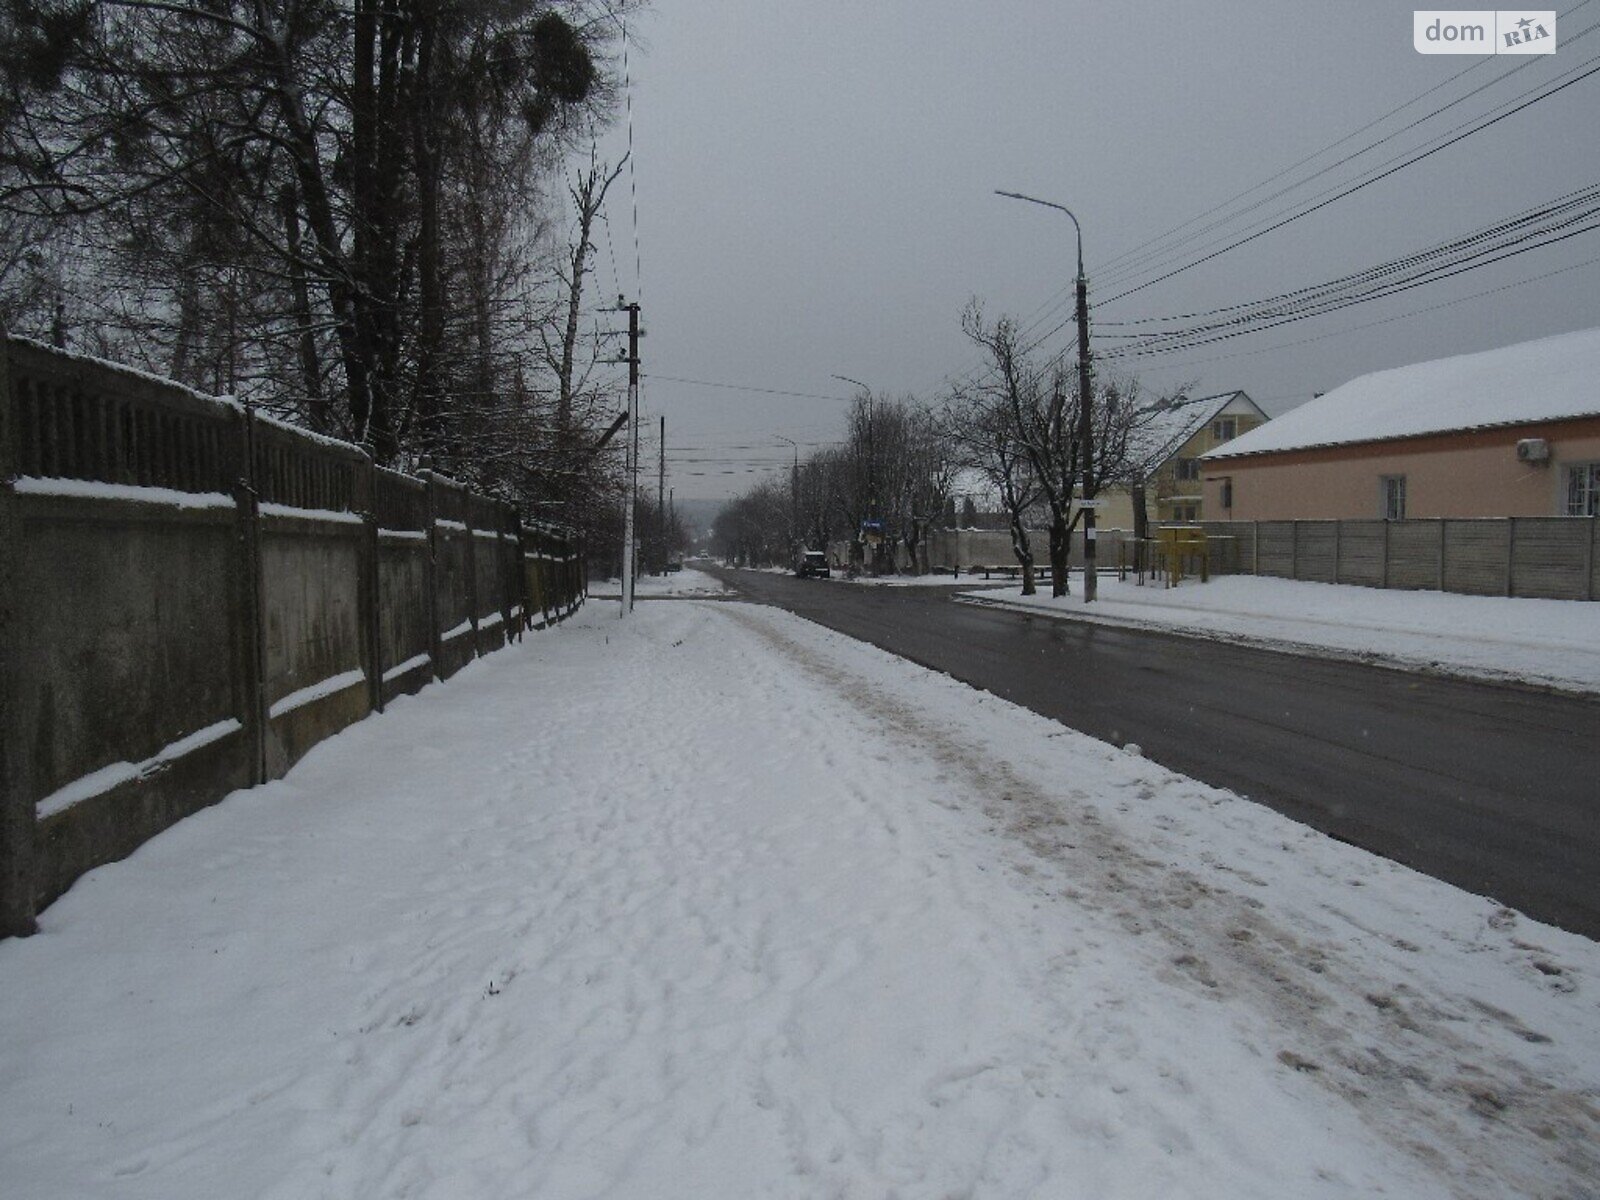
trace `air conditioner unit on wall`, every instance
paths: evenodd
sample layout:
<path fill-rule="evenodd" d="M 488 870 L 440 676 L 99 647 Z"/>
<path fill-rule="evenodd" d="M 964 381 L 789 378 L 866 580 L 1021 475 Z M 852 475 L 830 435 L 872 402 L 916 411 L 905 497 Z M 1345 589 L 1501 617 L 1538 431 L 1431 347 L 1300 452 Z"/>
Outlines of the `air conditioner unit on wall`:
<path fill-rule="evenodd" d="M 1550 458 L 1550 446 L 1548 440 L 1541 438 L 1526 438 L 1518 441 L 1516 445 L 1516 454 L 1519 461 L 1533 463 L 1547 463 Z"/>

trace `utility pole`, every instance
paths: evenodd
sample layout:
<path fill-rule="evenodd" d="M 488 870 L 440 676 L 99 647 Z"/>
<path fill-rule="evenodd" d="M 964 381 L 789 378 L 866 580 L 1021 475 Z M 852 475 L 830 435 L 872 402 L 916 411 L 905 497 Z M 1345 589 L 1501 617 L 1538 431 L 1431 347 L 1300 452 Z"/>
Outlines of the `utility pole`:
<path fill-rule="evenodd" d="M 660 416 L 660 434 L 658 478 L 657 532 L 656 545 L 657 567 L 660 574 L 664 575 L 666 571 L 667 552 L 666 548 L 665 491 L 664 481 L 665 473 L 665 414 Z"/>
<path fill-rule="evenodd" d="M 782 435 L 775 435 L 777 439 L 791 445 L 794 457 L 791 472 L 791 504 L 790 547 L 792 553 L 800 549 L 800 533 L 798 499 L 798 443 Z"/>
<path fill-rule="evenodd" d="M 866 519 L 869 523 L 874 520 L 873 514 L 876 508 L 874 464 L 875 460 L 873 441 L 873 411 L 872 392 L 868 385 L 850 377 L 835 374 L 830 377 L 855 385 L 861 389 L 865 399 L 867 454 L 867 510 Z M 859 530 L 856 536 L 860 539 Z"/>
<path fill-rule="evenodd" d="M 1021 194 L 996 189 L 996 195 L 1024 201 L 1062 211 L 1071 219 L 1077 236 L 1076 317 L 1078 337 L 1078 373 L 1080 398 L 1079 431 L 1082 458 L 1081 495 L 1084 518 L 1084 603 L 1094 602 L 1097 595 L 1096 557 L 1096 487 L 1093 472 L 1092 436 L 1092 384 L 1087 301 L 1087 282 L 1083 265 L 1081 225 L 1074 214 L 1063 205 Z"/>
<path fill-rule="evenodd" d="M 639 319 L 640 307 L 638 303 L 625 303 L 625 298 L 620 296 L 617 311 L 626 311 L 629 316 L 629 349 L 624 359 L 629 365 L 628 417 L 630 429 L 625 475 L 626 479 L 626 497 L 624 506 L 623 569 L 621 616 L 625 618 L 633 611 L 635 584 L 637 480 L 639 468 L 639 437 L 638 428 L 639 406 Z"/>
<path fill-rule="evenodd" d="M 1087 299 L 1087 281 L 1083 269 L 1080 233 L 1076 297 L 1078 340 L 1078 369 L 1080 400 L 1080 436 L 1083 457 L 1082 494 L 1084 509 L 1084 603 L 1093 602 L 1097 596 L 1096 482 L 1093 472 L 1092 422 L 1092 388 Z"/>

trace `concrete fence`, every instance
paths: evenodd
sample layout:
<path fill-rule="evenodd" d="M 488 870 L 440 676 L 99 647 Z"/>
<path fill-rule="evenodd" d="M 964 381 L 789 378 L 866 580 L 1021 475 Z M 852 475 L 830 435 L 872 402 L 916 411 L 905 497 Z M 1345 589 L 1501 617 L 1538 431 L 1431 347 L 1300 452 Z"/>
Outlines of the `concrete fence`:
<path fill-rule="evenodd" d="M 1323 520 L 1202 523 L 1213 543 L 1213 570 L 1387 588 L 1428 589 L 1467 594 L 1590 600 L 1600 598 L 1600 520 L 1584 517 L 1517 517 L 1495 519 Z"/>
<path fill-rule="evenodd" d="M 237 405 L 109 364 L 69 356 L 21 338 L 0 338 L 0 935 L 32 932 L 35 914 L 88 869 L 124 857 L 156 833 L 234 790 L 281 776 L 313 745 L 384 705 L 575 609 L 583 597 L 581 548 L 555 530 L 525 527 L 512 508 L 429 472 L 416 478 L 375 467 L 360 449 L 271 420 Z"/>
<path fill-rule="evenodd" d="M 1495 519 L 1323 520 L 1200 523 L 1210 538 L 1213 572 L 1256 574 L 1304 580 L 1401 589 L 1428 589 L 1469 594 L 1584 600 L 1600 599 L 1600 518 L 1516 517 Z M 969 571 L 986 566 L 1014 565 L 1009 532 L 985 530 L 936 530 L 929 537 L 931 563 L 936 569 Z M 1116 570 L 1121 546 L 1133 536 L 1126 530 L 1107 528 L 1097 531 L 1097 560 L 1101 570 Z M 1041 577 L 1048 569 L 1048 531 L 1034 528 L 1029 537 Z M 1082 530 L 1072 535 L 1069 562 L 1074 568 L 1083 566 Z"/>

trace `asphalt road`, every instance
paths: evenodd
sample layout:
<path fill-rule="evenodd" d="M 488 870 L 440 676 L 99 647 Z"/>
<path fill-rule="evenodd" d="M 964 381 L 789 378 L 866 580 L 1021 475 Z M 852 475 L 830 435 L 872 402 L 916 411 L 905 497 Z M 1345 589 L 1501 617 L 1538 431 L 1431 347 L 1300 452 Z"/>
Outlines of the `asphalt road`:
<path fill-rule="evenodd" d="M 1337 837 L 1567 929 L 1600 939 L 1600 701 L 1472 682 L 960 604 L 944 588 L 880 588 L 751 572 L 710 570 L 747 599 L 777 606 L 953 676 L 1102 740 L 1139 743 L 1147 757 L 1183 774 L 1231 789 Z"/>

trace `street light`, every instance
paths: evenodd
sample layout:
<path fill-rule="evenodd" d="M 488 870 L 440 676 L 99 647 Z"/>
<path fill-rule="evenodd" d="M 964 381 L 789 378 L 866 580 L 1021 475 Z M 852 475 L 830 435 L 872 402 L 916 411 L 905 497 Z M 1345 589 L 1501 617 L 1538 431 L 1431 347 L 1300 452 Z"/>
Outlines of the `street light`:
<path fill-rule="evenodd" d="M 1078 336 L 1078 366 L 1080 401 L 1079 432 L 1083 455 L 1082 494 L 1084 513 L 1084 602 L 1089 603 L 1096 599 L 1097 590 L 1096 567 L 1095 485 L 1093 473 L 1091 408 L 1092 401 L 1086 277 L 1084 273 L 1081 226 L 1073 213 L 1063 205 L 1021 194 L 997 189 L 995 195 L 1023 201 L 1062 211 L 1072 220 L 1077 236 L 1076 314 Z"/>
<path fill-rule="evenodd" d="M 793 449 L 794 456 L 791 474 L 791 552 L 795 551 L 799 538 L 798 501 L 798 443 L 782 435 L 774 435 L 776 439 L 789 444 Z"/>
<path fill-rule="evenodd" d="M 866 399 L 867 435 L 867 459 L 868 503 L 867 520 L 871 522 L 876 506 L 875 499 L 872 392 L 869 386 L 858 380 L 834 373 L 831 378 L 852 384 L 862 389 Z"/>

